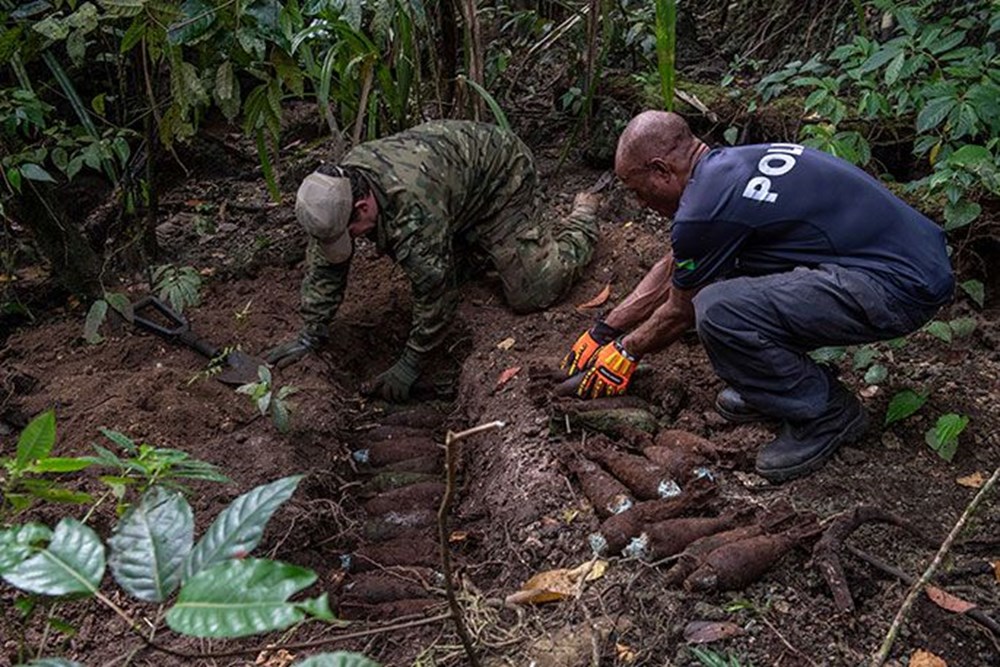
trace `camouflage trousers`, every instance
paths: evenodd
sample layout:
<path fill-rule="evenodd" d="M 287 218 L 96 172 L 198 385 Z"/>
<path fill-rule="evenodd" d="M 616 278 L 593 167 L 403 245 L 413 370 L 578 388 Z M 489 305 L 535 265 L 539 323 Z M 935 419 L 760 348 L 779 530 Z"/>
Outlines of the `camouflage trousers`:
<path fill-rule="evenodd" d="M 515 312 L 526 313 L 547 308 L 565 295 L 582 274 L 592 257 L 597 237 L 597 224 L 595 211 L 577 207 L 564 219 L 543 219 L 540 215 L 541 208 L 536 188 L 537 178 L 532 171 L 501 212 L 489 220 L 482 221 L 466 234 L 464 240 L 486 253 L 501 279 L 507 303 Z"/>

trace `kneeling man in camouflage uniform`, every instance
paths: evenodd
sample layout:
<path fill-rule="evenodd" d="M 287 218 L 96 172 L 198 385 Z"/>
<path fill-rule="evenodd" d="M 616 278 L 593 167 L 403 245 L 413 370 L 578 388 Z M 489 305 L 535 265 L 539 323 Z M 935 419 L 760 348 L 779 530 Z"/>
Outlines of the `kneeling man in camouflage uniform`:
<path fill-rule="evenodd" d="M 461 121 L 436 121 L 423 124 L 392 136 L 362 144 L 349 151 L 339 165 L 322 166 L 304 180 L 297 193 L 296 217 L 310 237 L 300 298 L 304 327 L 296 338 L 269 351 L 268 362 L 282 366 L 297 360 L 327 340 L 329 323 L 342 301 L 355 237 L 368 236 L 400 265 L 411 282 L 413 297 L 412 329 L 402 354 L 396 363 L 364 387 L 361 391 L 397 402 L 407 400 L 411 386 L 419 376 L 429 352 L 440 343 L 455 312 L 459 298 L 455 253 L 484 252 L 500 276 L 508 305 L 518 313 L 547 308 L 565 294 L 589 262 L 597 234 L 595 194 L 580 193 L 568 218 L 553 226 L 542 222 L 536 209 L 537 176 L 531 151 L 511 132 L 489 124 Z"/>

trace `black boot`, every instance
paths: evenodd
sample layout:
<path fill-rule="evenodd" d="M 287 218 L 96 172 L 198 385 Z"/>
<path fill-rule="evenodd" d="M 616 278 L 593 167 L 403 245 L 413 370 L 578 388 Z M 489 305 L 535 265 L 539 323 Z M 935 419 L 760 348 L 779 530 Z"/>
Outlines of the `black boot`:
<path fill-rule="evenodd" d="M 716 411 L 726 420 L 733 423 L 747 423 L 767 420 L 771 418 L 760 412 L 745 402 L 739 392 L 731 387 L 726 387 L 718 393 L 715 405 Z"/>
<path fill-rule="evenodd" d="M 835 381 L 830 384 L 830 397 L 826 412 L 818 417 L 804 422 L 786 422 L 778 436 L 759 451 L 756 462 L 756 472 L 773 483 L 786 481 L 812 472 L 820 468 L 834 453 L 841 444 L 854 441 L 862 436 L 867 426 L 867 415 L 859 400 L 840 383 Z"/>

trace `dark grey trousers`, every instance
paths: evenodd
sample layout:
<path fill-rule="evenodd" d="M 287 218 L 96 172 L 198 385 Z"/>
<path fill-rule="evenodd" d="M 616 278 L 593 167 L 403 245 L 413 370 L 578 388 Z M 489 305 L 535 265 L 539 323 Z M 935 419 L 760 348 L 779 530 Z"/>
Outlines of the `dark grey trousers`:
<path fill-rule="evenodd" d="M 798 268 L 790 272 L 756 277 L 739 277 L 712 284 L 700 291 L 694 300 L 699 335 L 717 374 L 738 392 L 748 404 L 768 415 L 794 421 L 812 419 L 822 414 L 827 407 L 831 378 L 807 354 L 822 346 L 859 344 L 894 338 L 914 331 L 932 318 L 940 306 L 917 308 L 896 298 L 882 286 L 878 277 L 863 271 L 832 265 L 822 265 L 816 268 Z"/>

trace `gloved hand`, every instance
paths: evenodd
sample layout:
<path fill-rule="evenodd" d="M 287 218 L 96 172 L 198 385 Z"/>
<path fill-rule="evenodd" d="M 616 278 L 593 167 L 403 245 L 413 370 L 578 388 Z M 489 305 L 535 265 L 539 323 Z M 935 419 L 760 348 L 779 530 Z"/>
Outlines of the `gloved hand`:
<path fill-rule="evenodd" d="M 409 348 L 406 348 L 398 361 L 387 370 L 379 375 L 371 381 L 364 383 L 360 389 L 361 395 L 378 397 L 391 402 L 398 403 L 406 402 L 409 398 L 410 389 L 420 374 L 420 355 Z"/>
<path fill-rule="evenodd" d="M 599 319 L 591 329 L 583 333 L 574 344 L 570 351 L 561 362 L 560 367 L 569 377 L 588 367 L 593 360 L 594 356 L 600 347 L 611 342 L 623 332 L 608 325 Z"/>
<path fill-rule="evenodd" d="M 633 373 L 638 364 L 638 358 L 632 355 L 624 348 L 619 339 L 601 347 L 595 355 L 595 362 L 587 371 L 577 390 L 577 394 L 583 398 L 596 398 L 604 396 L 614 396 L 622 394 L 626 391 Z"/>
<path fill-rule="evenodd" d="M 303 330 L 296 338 L 274 347 L 265 354 L 265 360 L 270 364 L 278 368 L 283 368 L 298 361 L 321 345 L 326 339 Z"/>

